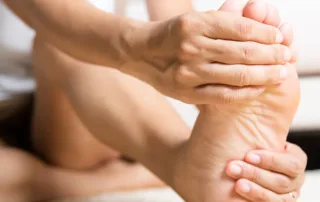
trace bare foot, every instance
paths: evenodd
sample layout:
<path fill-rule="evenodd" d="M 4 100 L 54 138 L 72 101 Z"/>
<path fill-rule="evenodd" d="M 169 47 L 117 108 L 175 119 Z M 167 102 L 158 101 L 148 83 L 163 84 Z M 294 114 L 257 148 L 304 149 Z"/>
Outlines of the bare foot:
<path fill-rule="evenodd" d="M 237 195 L 234 190 L 234 181 L 225 175 L 225 167 L 228 161 L 236 159 L 241 160 L 247 152 L 256 149 L 268 149 L 282 151 L 285 145 L 288 132 L 299 102 L 299 97 L 300 93 L 299 82 L 295 68 L 292 64 L 287 64 L 287 79 L 281 84 L 267 87 L 257 99 L 246 102 L 233 102 L 217 105 L 205 105 L 200 107 L 200 113 L 192 134 L 190 141 L 185 145 L 180 154 L 179 164 L 176 170 L 175 187 L 178 192 L 188 201 L 193 202 L 199 201 L 208 202 L 242 202 L 246 200 Z"/>

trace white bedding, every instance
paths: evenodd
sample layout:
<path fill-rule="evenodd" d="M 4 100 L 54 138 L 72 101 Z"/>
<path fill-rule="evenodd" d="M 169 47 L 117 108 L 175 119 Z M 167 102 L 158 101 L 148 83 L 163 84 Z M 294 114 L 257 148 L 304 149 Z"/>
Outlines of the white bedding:
<path fill-rule="evenodd" d="M 183 200 L 176 194 L 171 190 L 167 188 L 168 189 L 155 189 L 135 191 L 133 192 L 116 193 L 88 198 L 58 201 L 61 202 L 183 202 Z M 318 190 L 320 186 L 320 171 L 315 172 L 308 172 L 306 178 L 306 182 L 303 188 L 301 197 L 298 202 L 320 202 L 320 195 L 318 194 Z"/>

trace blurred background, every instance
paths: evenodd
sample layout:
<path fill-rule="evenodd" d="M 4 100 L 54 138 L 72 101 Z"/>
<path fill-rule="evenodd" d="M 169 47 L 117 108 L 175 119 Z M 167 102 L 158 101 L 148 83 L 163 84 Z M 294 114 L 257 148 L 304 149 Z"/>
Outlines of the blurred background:
<path fill-rule="evenodd" d="M 302 193 L 301 202 L 320 202 L 320 196 L 316 193 L 320 186 L 320 155 L 320 56 L 320 30 L 318 20 L 320 17 L 320 0 L 267 0 L 278 7 L 284 21 L 291 22 L 295 30 L 295 44 L 299 49 L 299 61 L 297 66 L 301 80 L 301 91 L 302 93 L 300 106 L 289 135 L 289 141 L 300 145 L 307 153 L 309 157 L 308 168 L 306 183 Z M 1 15 L 10 12 L 6 9 L 0 6 L 0 14 L 1 25 L 14 24 L 9 31 L 4 29 L 0 32 L 0 44 L 2 48 L 6 48 L 6 44 L 10 44 L 11 51 L 17 51 L 21 52 L 21 62 L 24 62 L 24 57 L 27 56 L 30 49 L 34 33 L 21 22 L 17 23 L 18 19 L 14 18 L 6 19 Z M 101 9 L 134 18 L 146 20 L 148 19 L 144 0 L 90 0 Z M 196 118 L 198 111 L 192 106 L 167 98 L 180 114 L 190 127 L 192 127 Z M 193 0 L 194 5 L 197 10 L 202 11 L 216 9 L 225 1 L 222 0 Z M 33 79 L 26 79 L 24 87 L 31 92 L 34 87 Z M 6 55 L 0 54 L 1 57 L 5 57 L 8 63 L 13 62 Z M 11 45 L 16 43 L 16 47 Z"/>

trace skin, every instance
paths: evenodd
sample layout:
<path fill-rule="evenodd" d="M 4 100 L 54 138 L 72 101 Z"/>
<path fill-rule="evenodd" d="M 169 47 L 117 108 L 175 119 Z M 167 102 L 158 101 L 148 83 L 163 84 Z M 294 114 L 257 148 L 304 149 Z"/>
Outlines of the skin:
<path fill-rule="evenodd" d="M 244 154 L 253 149 L 266 149 L 278 151 L 284 151 L 285 142 L 293 116 L 298 105 L 299 95 L 299 83 L 293 66 L 287 65 L 290 70 L 289 78 L 281 85 L 273 86 L 261 95 L 260 99 L 254 100 L 248 103 L 243 103 L 229 104 L 228 107 L 221 105 L 206 105 L 202 106 L 199 117 L 190 140 L 181 153 L 184 154 L 179 158 L 184 158 L 181 162 L 181 167 L 177 169 L 176 187 L 181 194 L 188 193 L 192 190 L 194 195 L 186 195 L 183 197 L 189 201 L 195 201 L 199 200 L 206 201 L 245 201 L 235 194 L 233 180 L 227 177 L 224 171 L 225 167 L 230 159 L 244 159 Z M 250 189 L 259 189 L 247 181 L 241 180 L 237 189 L 243 189 L 242 192 L 250 192 Z M 288 199 L 294 201 L 288 194 L 282 195 Z M 261 195 L 258 201 L 264 200 L 266 195 Z M 280 201 L 283 199 L 277 199 L 275 196 L 273 201 Z M 215 130 L 215 135 L 209 132 Z M 189 186 L 182 186 L 187 183 Z M 281 104 L 286 102 L 286 106 Z M 196 188 L 201 186 L 201 190 Z M 198 183 L 191 183 L 196 181 Z"/>
<path fill-rule="evenodd" d="M 164 143 L 151 144 L 159 140 L 164 141 L 167 134 L 170 134 L 171 129 L 167 128 L 163 131 L 163 121 L 160 126 L 150 124 L 152 120 L 150 117 L 164 117 L 160 120 L 166 120 L 171 123 L 179 123 L 167 117 L 174 117 L 174 115 L 164 116 L 165 108 L 161 107 L 161 113 L 156 112 L 156 116 L 154 109 L 164 105 L 156 100 L 163 100 L 159 96 L 146 88 L 140 89 L 140 84 L 133 80 L 119 77 L 125 79 L 125 83 L 130 84 L 128 90 L 122 86 L 119 90 L 113 86 L 109 90 L 102 87 L 101 92 L 98 90 L 92 91 L 90 95 L 85 90 L 91 85 L 93 90 L 96 85 L 106 84 L 102 86 L 112 86 L 107 82 L 115 83 L 113 79 L 118 80 L 118 73 L 115 74 L 109 73 L 105 75 L 101 69 L 93 70 L 89 71 L 88 64 L 82 64 L 56 50 L 48 44 L 42 44 L 42 42 L 37 41 L 35 48 L 35 53 L 34 57 L 35 65 L 40 68 L 44 66 L 48 67 L 48 64 L 52 65 L 52 68 L 47 68 L 42 76 L 47 80 L 54 78 L 58 75 L 58 78 L 63 87 L 66 86 L 66 93 L 70 102 L 75 104 L 78 114 L 81 109 L 79 117 L 83 117 L 83 114 L 92 114 L 96 115 L 97 109 L 100 113 L 106 113 L 102 117 L 127 117 L 130 115 L 120 114 L 126 112 L 129 114 L 136 114 L 138 111 L 142 113 L 141 117 L 148 117 L 137 123 L 132 123 L 129 119 L 125 125 L 132 126 L 127 128 L 144 128 L 146 124 L 149 128 L 153 125 L 152 131 L 151 135 L 146 137 L 153 140 L 149 141 L 151 146 L 141 154 L 155 153 L 163 154 L 163 148 L 159 148 L 159 145 L 164 145 Z M 96 123 L 100 122 L 99 127 L 100 134 L 98 138 L 109 145 L 116 145 L 118 150 L 139 160 L 137 156 L 137 148 L 141 149 L 144 146 L 139 144 L 140 141 L 144 142 L 145 134 L 141 133 L 136 134 L 131 131 L 119 131 L 116 124 L 107 120 L 96 119 L 96 117 L 90 117 L 91 121 Z M 126 99 L 121 99 L 117 100 L 117 105 L 122 106 L 128 105 L 128 95 L 132 95 L 132 100 L 135 97 L 140 97 L 147 92 L 153 98 L 147 102 L 152 104 L 149 108 L 145 109 L 145 103 L 132 102 L 135 109 L 140 105 L 141 110 L 136 110 L 132 112 L 126 108 L 126 110 L 117 110 L 117 107 L 112 110 L 102 110 L 107 106 L 112 106 L 114 101 L 109 99 L 103 101 L 109 103 L 98 106 L 98 108 L 86 105 L 87 100 L 100 100 L 95 97 L 102 95 L 106 90 L 109 92 L 108 97 L 119 97 L 126 96 Z M 120 147 L 118 139 L 111 139 L 119 136 L 120 134 L 122 139 L 120 142 L 126 142 L 126 136 L 132 138 L 130 143 Z M 116 135 L 109 135 L 109 137 L 105 137 L 104 131 L 108 131 L 112 134 L 113 129 Z M 180 138 L 176 135 L 183 133 L 172 132 L 171 137 Z M 74 67 L 80 68 L 80 71 L 73 71 Z M 163 158 L 167 161 L 167 157 L 160 157 L 152 156 L 155 158 Z M 54 70 L 59 70 L 56 72 L 64 72 L 64 74 L 52 72 Z M 173 124 L 176 130 L 178 124 Z M 125 100 L 125 103 L 121 104 L 121 100 Z M 80 100 L 84 102 L 81 103 L 77 102 Z M 90 69 L 95 69 L 93 65 Z M 112 112 L 113 115 L 106 114 Z M 122 120 L 127 120 L 124 118 L 119 118 Z M 157 137 L 152 137 L 155 133 Z M 97 126 L 94 130 L 98 131 Z M 53 62 L 48 63 L 49 60 Z M 132 91 L 133 88 L 137 90 Z M 40 69 L 38 71 L 44 71 Z M 38 111 L 43 111 L 44 109 Z"/>
<path fill-rule="evenodd" d="M 60 0 L 53 1 L 41 0 L 5 0 L 4 2 L 23 20 L 37 32 L 39 38 L 51 44 L 76 59 L 93 64 L 116 68 L 125 73 L 136 77 L 150 84 L 162 93 L 186 102 L 197 104 L 212 102 L 224 102 L 225 94 L 239 100 L 257 96 L 261 92 L 250 86 L 280 83 L 285 79 L 285 75 L 279 73 L 285 71 L 283 64 L 291 59 L 291 51 L 286 47 L 280 44 L 283 40 L 282 34 L 274 27 L 266 25 L 238 16 L 223 12 L 192 12 L 156 22 L 144 22 L 118 16 L 101 11 L 86 1 Z M 244 64 L 254 64 L 258 67 L 249 69 L 245 66 L 240 65 L 228 70 L 228 75 L 221 69 L 229 67 L 224 65 L 212 65 L 213 62 Z M 247 58 L 248 49 L 254 54 Z M 223 84 L 232 86 L 216 85 L 207 86 L 206 84 Z M 247 86 L 240 89 L 231 87 L 233 86 Z M 176 6 L 177 12 L 181 12 L 180 7 Z M 273 65 L 267 68 L 261 64 Z M 171 34 L 172 31 L 180 34 Z M 113 25 L 116 20 L 117 26 Z M 162 46 L 157 45 L 160 41 Z"/>
<path fill-rule="evenodd" d="M 254 99 L 249 102 L 233 102 L 226 104 L 202 105 L 198 119 L 193 131 L 190 141 L 186 144 L 180 157 L 184 158 L 181 162 L 181 167 L 177 169 L 176 186 L 180 194 L 187 193 L 184 197 L 187 201 L 247 201 L 237 195 L 233 189 L 234 185 L 231 179 L 225 174 L 224 170 L 229 159 L 241 159 L 245 158 L 244 154 L 252 149 L 266 149 L 278 151 L 285 151 L 285 143 L 291 122 L 298 106 L 300 93 L 299 82 L 296 71 L 293 65 L 288 63 L 288 79 L 281 84 L 270 86 L 264 91 L 258 99 Z M 296 201 L 288 193 L 278 197 L 270 192 L 262 193 L 258 196 L 252 196 L 247 200 L 262 201 L 269 199 L 271 201 Z M 247 180 L 239 180 L 235 187 L 238 193 L 248 196 L 253 190 L 256 191 L 264 187 L 255 185 Z M 239 161 L 238 165 L 234 165 L 233 170 L 238 170 L 247 165 Z M 216 131 L 214 136 L 210 131 Z M 293 184 L 287 184 L 287 189 Z M 277 185 L 271 189 L 275 191 Z M 204 153 L 209 155 L 205 157 Z"/>
<path fill-rule="evenodd" d="M 50 66 L 51 64 L 54 69 L 58 67 L 62 68 L 66 68 L 65 72 L 64 73 L 62 77 L 61 74 L 62 73 L 54 74 L 49 75 L 49 77 L 60 76 L 60 79 L 62 80 L 59 80 L 62 85 L 62 86 L 66 87 L 67 92 L 69 92 L 68 97 L 69 95 L 70 100 L 73 100 L 71 101 L 76 102 L 77 99 L 82 99 L 83 97 L 75 94 L 78 94 L 70 91 L 74 90 L 77 91 L 77 88 L 80 95 L 81 94 L 88 96 L 87 91 L 84 92 L 81 88 L 85 90 L 88 89 L 89 86 L 92 86 L 93 88 L 94 90 L 94 86 L 98 86 L 93 84 L 98 83 L 102 84 L 100 82 L 104 83 L 105 81 L 104 77 L 105 78 L 108 78 L 105 80 L 110 80 L 111 82 L 118 81 L 117 79 L 119 79 L 114 75 L 118 75 L 120 73 L 115 73 L 112 70 L 113 73 L 107 75 L 101 74 L 94 75 L 86 74 L 87 72 L 86 67 L 87 69 L 88 65 L 87 64 L 85 65 L 86 69 L 82 64 L 83 63 L 76 62 L 75 64 L 79 64 L 81 65 L 77 66 L 79 65 L 76 66 L 79 67 L 79 70 L 75 71 L 71 71 L 70 68 L 70 67 L 74 66 L 69 64 L 74 64 L 74 62 L 75 62 L 73 58 L 65 59 L 69 57 L 67 56 L 62 53 L 58 51 L 53 47 L 47 44 L 37 43 L 36 46 L 36 50 L 39 50 L 37 54 L 41 53 L 45 55 L 39 55 L 38 54 L 39 58 L 35 60 L 37 65 L 42 66 L 47 66 L 48 68 L 48 63 Z M 34 175 L 35 177 L 34 173 L 39 173 L 43 174 L 44 177 L 42 178 L 35 178 L 38 179 L 46 179 L 46 177 L 44 176 L 53 176 L 51 177 L 56 180 L 50 181 L 48 187 L 51 187 L 55 185 L 56 187 L 60 187 L 61 185 L 70 183 L 71 182 L 79 181 L 80 183 L 76 183 L 77 184 L 82 185 L 80 186 L 74 187 L 74 189 L 62 189 L 55 190 L 56 197 L 59 196 L 58 193 L 60 196 L 64 196 L 69 195 L 82 193 L 83 194 L 87 194 L 97 192 L 97 188 L 99 191 L 99 185 L 100 185 L 100 191 L 104 191 L 106 190 L 101 190 L 101 186 L 102 187 L 106 188 L 108 184 L 108 182 L 110 183 L 111 182 L 109 185 L 114 186 L 114 182 L 120 181 L 118 180 L 121 179 L 125 179 L 127 183 L 127 178 L 125 177 L 123 178 L 112 178 L 108 180 L 104 183 L 107 183 L 107 184 L 99 184 L 99 183 L 100 181 L 96 178 L 90 178 L 90 176 L 87 177 L 89 178 L 80 178 L 82 177 L 78 175 L 74 175 L 77 177 L 71 178 L 73 180 L 70 180 L 70 177 L 72 173 L 64 172 L 58 172 L 51 168 L 52 169 L 47 168 L 47 166 L 43 166 L 41 163 L 37 168 L 37 165 L 39 165 L 38 161 L 29 157 L 30 156 L 26 156 L 20 155 L 23 157 L 20 159 L 24 160 L 29 159 L 29 161 L 21 161 L 23 162 L 27 162 L 27 164 L 23 164 L 21 165 L 15 166 L 15 164 L 9 167 L 26 167 L 26 165 L 28 165 L 30 169 L 26 169 L 35 172 L 30 174 L 28 173 L 25 175 L 26 176 L 28 176 L 21 179 L 26 179 L 28 178 L 29 180 L 29 181 L 27 180 L 25 182 L 25 184 L 30 184 L 30 177 L 31 175 L 34 179 Z M 180 137 L 179 133 L 180 134 L 175 128 L 173 129 L 168 128 L 168 130 L 166 131 L 162 130 L 161 128 L 163 128 L 163 121 L 160 128 L 156 128 L 158 127 L 152 128 L 148 128 L 147 132 L 144 134 L 149 134 L 149 136 L 144 137 L 137 132 L 132 134 L 137 136 L 137 138 L 133 136 L 132 135 L 133 141 L 130 143 L 133 143 L 133 146 L 137 146 L 136 149 L 139 148 L 140 153 L 142 151 L 155 152 L 162 153 L 160 152 L 168 152 L 170 154 L 173 154 L 169 152 L 173 150 L 171 150 L 171 149 L 167 150 L 169 144 L 169 149 L 170 147 L 174 148 L 180 148 L 179 146 L 176 147 L 176 144 L 178 144 L 174 142 L 178 142 L 178 139 L 181 138 L 183 135 Z M 99 102 L 95 103 L 101 106 L 96 107 L 95 105 L 92 109 L 92 107 L 85 107 L 85 103 L 84 102 L 82 103 L 78 103 L 78 105 L 76 105 L 77 110 L 78 109 L 80 108 L 80 110 L 76 112 L 78 112 L 80 111 L 80 113 L 77 113 L 83 116 L 85 111 L 88 110 L 87 112 L 90 112 L 90 116 L 94 114 L 96 115 L 100 113 L 101 113 L 101 109 L 103 111 L 107 111 L 108 110 L 103 110 L 105 105 L 100 105 Z M 137 88 L 134 86 L 139 86 L 141 82 L 137 82 L 139 81 L 133 79 L 129 77 L 130 79 L 123 81 L 128 81 L 130 85 L 128 85 L 128 90 L 126 86 L 121 86 L 120 84 L 121 89 L 124 90 L 123 94 L 118 94 L 119 97 L 120 95 L 120 98 L 124 95 L 128 96 L 132 95 L 130 93 L 132 90 L 132 88 Z M 33 185 L 38 188 L 37 190 L 43 190 L 43 195 L 41 195 L 37 194 L 38 197 L 45 197 L 49 198 L 54 196 L 53 193 L 49 193 L 50 189 L 46 190 L 46 186 L 42 186 L 45 184 L 43 184 L 44 182 L 40 180 L 36 180 L 36 183 Z M 158 101 L 154 101 L 156 102 L 149 102 L 154 104 L 148 108 L 142 110 L 141 114 L 139 113 L 137 117 L 140 117 L 140 114 L 143 117 L 149 117 L 146 119 L 151 119 L 149 118 L 156 115 L 152 114 L 152 116 L 149 115 L 150 111 L 158 107 L 159 105 L 157 104 L 162 103 L 162 101 L 161 101 L 158 103 Z M 103 128 L 103 125 L 107 123 L 107 125 L 109 129 L 112 128 L 113 125 L 115 125 L 111 123 L 113 122 L 105 122 L 107 121 L 105 120 L 100 121 L 102 122 L 97 122 L 100 128 L 98 129 L 101 129 L 101 136 L 100 138 L 105 142 L 107 142 L 111 140 L 109 139 L 105 139 L 104 135 L 102 135 L 102 131 L 106 131 L 106 130 L 102 130 L 107 128 Z M 288 157 L 296 156 L 292 154 L 294 153 L 295 154 L 299 153 L 303 153 L 303 152 L 299 150 L 295 150 L 294 152 L 290 153 L 291 151 L 287 153 L 282 156 L 283 158 L 284 159 L 288 159 Z M 264 162 L 269 162 L 270 157 L 273 155 L 275 155 L 275 153 L 269 152 L 271 153 L 267 154 L 264 156 L 263 157 Z M 145 147 L 145 145 L 141 144 L 140 143 L 146 140 L 147 138 L 150 142 L 150 148 L 140 148 L 139 147 L 140 144 L 140 147 Z M 128 169 L 119 169 L 120 168 L 116 166 L 117 169 L 114 170 L 118 171 L 120 170 L 120 172 L 116 172 L 121 176 L 124 176 L 121 174 L 126 173 L 127 170 L 128 172 Z M 162 162 L 159 162 L 160 164 L 157 165 L 166 165 L 161 163 L 164 163 L 166 159 L 167 161 L 168 159 L 167 157 L 165 160 L 161 160 L 162 157 L 158 156 L 154 155 L 156 156 L 152 156 L 157 160 L 159 160 Z M 139 155 L 144 155 L 149 154 L 146 152 L 145 154 L 141 154 L 138 152 L 132 152 L 131 156 L 136 157 L 138 159 L 139 159 Z M 162 113 L 164 112 L 158 112 L 158 118 L 163 116 L 165 118 L 159 118 L 162 120 L 166 120 L 167 117 L 163 115 L 168 112 Z M 146 124 L 142 122 L 138 122 L 138 123 L 137 129 L 142 124 L 141 130 L 142 128 L 144 131 L 144 124 L 148 126 L 153 125 L 151 124 Z M 92 94 L 88 97 L 95 98 L 97 96 L 99 96 L 99 92 L 93 92 L 95 93 L 90 93 Z M 76 90 L 73 85 L 68 85 L 68 79 L 72 79 L 71 80 L 70 82 L 74 82 L 79 85 L 74 85 L 76 86 Z M 173 137 L 169 139 L 166 139 L 166 135 L 172 130 Z M 124 112 L 125 111 L 129 112 L 131 114 L 135 113 L 136 115 L 136 111 L 140 111 L 139 110 L 135 110 L 133 113 L 130 109 L 131 108 L 125 108 Z M 14 152 L 9 155 L 10 157 L 14 157 L 19 156 L 19 152 L 17 152 L 17 154 Z M 116 114 L 118 118 L 122 119 L 121 118 L 123 115 L 120 114 L 119 115 L 118 110 L 114 110 L 113 113 L 118 113 L 118 114 Z M 147 92 L 149 88 L 150 92 L 152 91 L 150 87 L 145 87 L 145 89 L 140 89 L 143 91 L 143 95 L 145 94 L 145 90 L 147 90 Z M 282 161 L 279 161 L 277 165 L 279 165 L 279 167 L 282 167 L 285 162 L 284 160 Z M 95 66 L 90 66 L 92 69 L 96 69 L 94 71 L 100 72 L 101 70 Z M 124 132 L 118 133 L 116 135 L 122 134 L 123 135 L 130 135 L 128 131 L 127 133 L 125 129 Z M 127 126 L 133 125 L 131 126 L 135 126 L 137 123 L 128 121 L 130 122 L 126 122 L 130 125 Z M 27 194 L 28 197 L 31 197 L 32 194 L 23 192 L 21 189 L 19 193 L 22 193 Z M 133 102 L 133 106 L 135 107 L 140 106 L 139 103 L 135 102 Z M 5 193 L 7 197 L 11 199 L 12 199 L 12 197 L 10 198 L 10 193 Z M 154 163 L 154 159 L 151 159 L 147 157 L 146 159 L 151 162 L 153 161 Z M 106 169 L 107 173 L 112 173 L 116 171 L 111 172 L 110 169 Z M 108 92 L 112 92 L 116 93 L 116 91 L 117 90 L 112 89 Z M 51 57 L 52 60 L 52 56 L 56 59 L 52 61 L 51 60 L 47 60 Z M 110 191 L 114 190 L 115 189 L 111 187 L 107 189 Z M 157 100 L 158 99 L 154 99 L 159 95 L 156 96 L 150 100 L 147 101 L 152 101 L 153 99 Z M 159 146 L 159 140 L 164 144 L 164 146 L 160 144 Z M 85 179 L 86 181 L 87 182 L 92 182 L 90 183 L 82 183 Z M 93 119 L 99 118 L 97 116 L 93 116 Z M 91 186 L 82 186 L 85 184 L 89 184 Z M 133 182 L 133 187 L 138 185 L 134 183 Z M 118 188 L 118 189 L 122 189 L 119 187 L 123 186 L 120 184 Z M 121 144 L 120 146 L 118 141 L 118 147 L 122 148 L 121 147 Z M 123 99 L 119 99 L 117 103 L 117 105 L 119 101 L 123 100 Z M 264 154 L 266 154 L 262 151 L 260 155 Z M 147 179 L 146 183 L 147 185 L 149 181 Z M 46 63 L 42 63 L 45 65 L 40 65 L 42 64 L 41 61 Z M 90 122 L 91 126 L 94 121 Z M 133 171 L 132 166 L 130 170 L 131 171 Z M 21 199 L 25 199 L 27 198 L 21 197 Z M 155 135 L 155 137 L 152 137 L 152 134 Z M 125 137 L 123 142 L 126 142 Z M 9 151 L 5 150 L 7 153 L 5 154 L 8 154 L 8 152 Z M 164 153 L 164 157 L 167 154 L 167 153 L 165 153 Z M 182 138 L 184 143 L 185 139 L 183 138 Z M 264 164 L 260 166 L 263 168 L 263 165 L 266 165 Z M 139 98 L 140 97 L 142 96 L 138 94 Z M 104 123 L 101 125 L 98 123 Z M 155 146 L 155 148 L 151 148 L 153 146 Z M 303 171 L 299 171 L 300 174 Z M 100 76 L 96 77 L 98 76 L 96 75 L 102 75 Z M 155 133 L 153 134 L 153 129 Z M 109 176 L 115 176 L 113 175 L 115 174 L 111 175 Z M 90 110 L 93 110 L 91 113 Z M 173 117 L 175 116 L 172 113 Z M 157 169 L 152 169 L 152 168 L 150 169 L 155 170 Z M 88 180 L 91 179 L 92 179 L 92 181 Z M 36 58 L 37 58 L 36 54 L 35 57 Z M 151 130 L 151 134 L 150 136 L 150 132 Z M 17 158 L 13 158 L 11 159 L 15 159 Z M 48 183 L 47 180 L 46 181 L 46 183 Z M 138 92 L 135 93 L 139 93 L 139 90 Z M 92 100 L 96 100 L 95 99 L 92 99 Z M 124 105 L 119 104 L 122 106 Z M 152 120 L 148 120 L 151 121 L 152 123 Z M 100 99 L 96 99 L 97 100 L 99 100 Z M 105 112 L 103 112 L 104 115 Z M 145 171 L 141 172 L 144 173 L 144 172 Z M 101 176 L 98 177 L 101 178 Z M 113 181 L 112 179 L 113 179 L 115 180 Z M 35 180 L 31 181 L 34 182 L 34 181 Z M 13 183 L 14 184 L 18 182 Z M 40 187 L 42 189 L 39 189 Z M 20 195 L 23 196 L 23 195 L 24 194 Z M 47 62 L 50 61 L 52 62 Z M 132 96 L 135 97 L 137 96 Z M 87 99 L 89 98 L 84 98 Z M 160 100 L 163 98 L 159 99 Z M 106 101 L 108 100 L 103 100 Z M 145 149 L 147 150 L 142 150 Z M 277 172 L 279 171 L 274 171 Z M 286 171 L 281 171 L 284 172 Z M 69 174 L 70 176 L 67 175 Z M 69 179 L 70 181 L 67 180 Z M 50 69 L 49 67 L 48 69 Z M 51 73 L 53 73 L 52 71 Z M 138 87 L 137 89 L 139 89 Z M 106 90 L 105 88 L 104 90 Z M 150 94 L 152 94 L 151 92 Z M 152 95 L 151 97 L 153 97 Z M 164 111 L 166 111 L 165 109 Z M 178 120 L 177 122 L 179 122 Z M 163 135 L 162 133 L 163 131 Z M 167 145 L 165 145 L 166 143 Z M 171 155 L 167 155 L 169 156 Z M 19 162 L 21 162 L 20 160 Z M 150 167 L 152 167 L 151 165 Z M 297 170 L 296 172 L 298 172 Z M 18 178 L 20 179 L 22 178 Z M 6 184 L 5 182 L 4 184 Z M 68 187 L 70 188 L 70 186 Z M 57 63 L 54 63 L 55 62 Z M 57 64 L 59 65 L 56 65 Z M 84 78 L 86 79 L 83 79 Z M 163 108 L 162 109 L 163 111 Z M 169 123 L 169 120 L 168 121 Z M 111 142 L 112 144 L 112 141 Z M 138 145 L 135 145 L 136 144 Z M 164 147 L 161 147 L 162 146 Z M 169 159 L 170 160 L 170 157 Z M 43 168 L 44 167 L 46 168 Z M 38 169 L 35 169 L 36 168 Z M 156 172 L 157 174 L 157 171 Z M 159 175 L 159 172 L 158 173 Z M 91 184 L 92 183 L 94 184 Z M 150 187 L 150 184 L 149 185 Z M 122 188 L 123 190 L 123 187 Z M 28 177 L 29 176 L 29 178 Z"/>

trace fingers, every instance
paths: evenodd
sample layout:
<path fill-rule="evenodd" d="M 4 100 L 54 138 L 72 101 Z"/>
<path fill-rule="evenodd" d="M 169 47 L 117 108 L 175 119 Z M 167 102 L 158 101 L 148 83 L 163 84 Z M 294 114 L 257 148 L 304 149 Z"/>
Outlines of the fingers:
<path fill-rule="evenodd" d="M 199 38 L 198 42 L 203 48 L 202 53 L 203 57 L 211 62 L 216 62 L 228 64 L 248 64 L 262 65 L 281 64 L 285 64 L 291 60 L 291 49 L 283 45 L 277 44 L 269 45 L 261 44 L 254 42 L 240 42 L 236 41 L 216 40 L 208 40 L 203 37 L 201 41 Z"/>
<path fill-rule="evenodd" d="M 293 192 L 293 196 L 289 193 L 281 195 L 276 194 L 254 183 L 244 179 L 243 179 L 236 181 L 235 189 L 237 193 L 249 201 L 256 202 L 296 202 L 298 195 L 297 193 Z"/>
<path fill-rule="evenodd" d="M 199 71 L 199 76 L 202 82 L 217 84 L 220 84 L 243 87 L 241 86 L 247 86 L 268 85 L 277 84 L 281 82 L 286 78 L 287 74 L 287 70 L 286 66 L 280 65 L 269 65 L 265 66 L 253 65 L 247 66 L 249 65 L 229 65 L 213 63 L 209 63 L 202 66 Z"/>
<path fill-rule="evenodd" d="M 293 32 L 294 34 L 292 26 L 288 23 L 286 23 L 282 24 L 279 28 L 279 29 L 283 35 L 284 36 L 284 40 L 283 40 L 282 44 L 286 46 L 291 46 L 293 41 L 294 36 Z"/>
<path fill-rule="evenodd" d="M 263 150 L 249 152 L 246 156 L 245 159 L 246 162 L 263 169 L 268 170 L 273 172 L 277 172 L 294 178 L 300 176 L 304 171 L 306 167 L 307 161 L 307 157 L 303 150 L 297 146 L 292 144 L 288 144 L 286 152 L 275 152 Z"/>
<path fill-rule="evenodd" d="M 252 86 L 246 87 L 237 87 L 221 85 L 203 85 L 196 88 L 193 95 L 191 96 L 196 96 L 201 99 L 196 103 L 194 104 L 206 104 L 210 103 L 221 104 L 228 104 L 238 102 L 242 102 L 252 100 L 256 98 L 261 95 L 264 91 L 266 87 L 256 87 Z"/>
<path fill-rule="evenodd" d="M 293 178 L 278 173 L 274 173 L 251 165 L 241 161 L 233 161 L 228 164 L 227 169 L 227 174 L 234 179 L 238 180 L 239 179 L 246 179 L 259 185 L 278 194 L 284 194 L 300 189 L 304 181 L 304 177 L 301 173 L 301 177 Z"/>
<path fill-rule="evenodd" d="M 204 35 L 210 38 L 231 40 L 238 41 L 252 41 L 264 44 L 269 44 L 282 43 L 283 37 L 280 31 L 275 27 L 269 25 L 265 25 L 259 22 L 246 18 L 238 16 L 225 12 L 210 11 L 205 13 L 201 16 L 205 22 L 205 28 L 203 31 Z"/>

